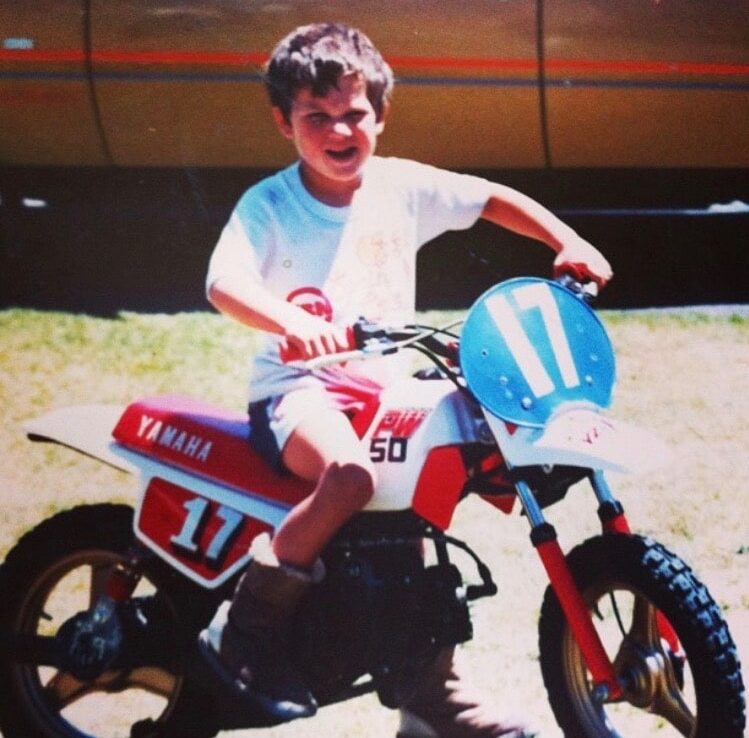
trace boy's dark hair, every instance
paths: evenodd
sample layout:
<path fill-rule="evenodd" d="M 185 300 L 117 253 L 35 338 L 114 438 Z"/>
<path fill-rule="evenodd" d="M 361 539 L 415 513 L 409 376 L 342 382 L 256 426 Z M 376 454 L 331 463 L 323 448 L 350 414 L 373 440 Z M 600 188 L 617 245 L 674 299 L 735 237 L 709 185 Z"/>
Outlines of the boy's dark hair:
<path fill-rule="evenodd" d="M 394 82 L 392 71 L 370 39 L 361 31 L 339 23 L 327 22 L 298 27 L 284 38 L 275 48 L 265 68 L 265 81 L 272 105 L 278 107 L 288 122 L 294 97 L 300 89 L 309 88 L 313 95 L 322 97 L 332 88 L 336 88 L 341 77 L 350 73 L 359 73 L 366 84 L 367 96 L 375 111 L 378 121 L 382 118 L 386 103 L 392 91 Z"/>

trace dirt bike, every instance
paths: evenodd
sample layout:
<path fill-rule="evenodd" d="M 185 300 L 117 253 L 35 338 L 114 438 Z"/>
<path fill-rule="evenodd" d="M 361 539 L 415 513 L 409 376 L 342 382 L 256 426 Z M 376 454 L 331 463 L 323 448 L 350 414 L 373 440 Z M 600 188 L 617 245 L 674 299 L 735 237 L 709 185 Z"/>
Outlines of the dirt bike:
<path fill-rule="evenodd" d="M 737 651 L 718 606 L 689 567 L 657 541 L 631 533 L 623 508 L 608 485 L 606 473 L 646 469 L 663 459 L 667 449 L 646 431 L 605 416 L 615 380 L 614 352 L 603 325 L 586 302 L 582 286 L 523 277 L 503 282 L 484 293 L 469 311 L 461 333 L 415 325 L 392 329 L 361 323 L 352 328 L 355 349 L 306 364 L 312 372 L 328 361 L 351 361 L 414 348 L 431 359 L 436 370 L 405 379 L 365 402 L 351 420 L 378 469 L 378 488 L 370 505 L 341 530 L 325 551 L 326 578 L 312 589 L 296 617 L 291 651 L 321 707 L 373 691 L 387 707 L 403 705 L 440 650 L 473 637 L 468 603 L 498 591 L 488 568 L 467 544 L 446 534 L 457 503 L 474 493 L 507 514 L 517 501 L 530 526 L 530 538 L 550 579 L 539 622 L 541 671 L 551 706 L 564 735 L 573 738 L 648 734 L 740 738 L 745 726 L 744 690 Z M 140 495 L 134 510 L 122 504 L 86 505 L 55 514 L 22 537 L 0 568 L 0 724 L 5 738 L 150 737 L 208 738 L 225 729 L 267 726 L 275 721 L 231 694 L 201 659 L 196 639 L 220 603 L 230 597 L 254 537 L 279 525 L 290 508 L 311 491 L 307 484 L 271 469 L 247 442 L 247 417 L 185 397 L 169 396 L 138 400 L 126 407 L 88 406 L 56 410 L 27 424 L 29 438 L 60 443 L 140 476 Z M 571 486 L 586 480 L 596 497 L 602 532 L 564 555 L 543 509 L 564 499 Z M 450 557 L 457 549 L 471 570 L 465 575 Z"/>

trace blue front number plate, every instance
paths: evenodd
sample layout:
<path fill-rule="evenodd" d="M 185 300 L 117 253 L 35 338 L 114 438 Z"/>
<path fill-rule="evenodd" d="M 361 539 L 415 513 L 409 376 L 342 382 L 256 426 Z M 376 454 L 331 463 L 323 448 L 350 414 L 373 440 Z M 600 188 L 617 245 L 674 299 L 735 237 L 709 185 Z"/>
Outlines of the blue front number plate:
<path fill-rule="evenodd" d="M 614 354 L 604 327 L 590 307 L 567 289 L 556 283 L 536 278 L 518 278 L 496 285 L 481 296 L 470 309 L 463 328 L 460 347 L 461 364 L 468 385 L 483 406 L 502 420 L 520 425 L 542 427 L 553 412 L 563 403 L 582 403 L 602 408 L 609 406 L 615 378 Z"/>

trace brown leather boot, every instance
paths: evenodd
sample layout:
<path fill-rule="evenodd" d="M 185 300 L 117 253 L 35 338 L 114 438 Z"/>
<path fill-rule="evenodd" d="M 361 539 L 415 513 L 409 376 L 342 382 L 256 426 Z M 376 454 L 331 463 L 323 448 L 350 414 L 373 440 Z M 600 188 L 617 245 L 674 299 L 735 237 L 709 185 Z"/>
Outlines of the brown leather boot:
<path fill-rule="evenodd" d="M 454 648 L 446 648 L 439 655 L 433 667 L 416 693 L 401 710 L 401 724 L 396 738 L 532 738 L 537 734 L 517 720 L 509 719 L 502 720 L 492 714 L 488 701 L 468 692 L 464 681 L 456 669 Z"/>
<path fill-rule="evenodd" d="M 265 533 L 254 540 L 250 550 L 252 561 L 239 581 L 232 600 L 221 605 L 209 626 L 200 635 L 201 650 L 211 664 L 235 692 L 274 716 L 286 720 L 314 715 L 318 705 L 288 655 L 288 630 L 291 618 L 300 600 L 311 584 L 320 581 L 324 574 L 322 562 L 318 562 L 311 573 L 307 573 L 281 564 L 273 553 L 269 536 Z"/>

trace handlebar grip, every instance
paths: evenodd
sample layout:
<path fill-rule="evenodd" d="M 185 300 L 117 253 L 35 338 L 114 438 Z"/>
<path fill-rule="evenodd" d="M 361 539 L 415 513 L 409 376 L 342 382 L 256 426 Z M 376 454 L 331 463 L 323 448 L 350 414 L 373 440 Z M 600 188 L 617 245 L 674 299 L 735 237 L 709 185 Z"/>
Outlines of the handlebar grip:
<path fill-rule="evenodd" d="M 565 287 L 576 295 L 585 302 L 590 304 L 597 298 L 599 290 L 597 282 L 588 279 L 577 270 L 569 269 L 565 269 L 555 271 L 555 281 Z"/>
<path fill-rule="evenodd" d="M 279 355 L 281 362 L 285 364 L 303 360 L 303 354 L 297 347 L 284 344 L 279 348 Z M 346 346 L 340 349 L 341 352 L 355 350 L 359 347 L 354 326 L 347 326 L 345 330 L 346 332 Z"/>

